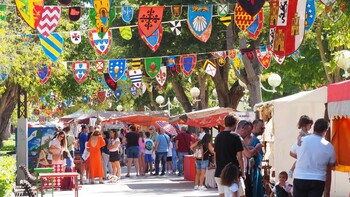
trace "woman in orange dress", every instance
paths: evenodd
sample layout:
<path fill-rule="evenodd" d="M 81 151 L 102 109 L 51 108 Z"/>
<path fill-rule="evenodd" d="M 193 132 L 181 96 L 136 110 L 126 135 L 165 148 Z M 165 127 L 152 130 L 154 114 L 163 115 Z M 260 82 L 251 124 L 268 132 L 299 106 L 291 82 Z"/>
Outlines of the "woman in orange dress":
<path fill-rule="evenodd" d="M 90 172 L 91 184 L 94 184 L 94 178 L 99 178 L 99 183 L 102 184 L 103 184 L 103 180 L 104 174 L 103 169 L 102 158 L 100 150 L 104 145 L 105 147 L 105 142 L 101 134 L 101 131 L 98 129 L 96 129 L 91 136 L 87 144 L 90 150 Z"/>

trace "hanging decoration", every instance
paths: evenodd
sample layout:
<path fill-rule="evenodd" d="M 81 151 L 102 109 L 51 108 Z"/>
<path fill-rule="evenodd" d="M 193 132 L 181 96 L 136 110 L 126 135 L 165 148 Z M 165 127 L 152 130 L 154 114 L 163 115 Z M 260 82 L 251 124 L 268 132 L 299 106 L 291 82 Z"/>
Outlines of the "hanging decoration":
<path fill-rule="evenodd" d="M 130 86 L 130 92 L 132 96 L 133 98 L 134 96 L 134 98 L 138 96 L 138 88 L 134 86 Z"/>
<path fill-rule="evenodd" d="M 142 73 L 141 69 L 137 69 L 135 70 L 133 69 L 128 71 L 129 77 L 132 83 L 135 87 L 140 88 L 142 84 Z"/>
<path fill-rule="evenodd" d="M 238 4 L 240 4 L 240 5 L 249 15 L 254 16 L 260 11 L 261 11 L 264 4 L 265 4 L 265 0 L 237 0 Z"/>
<path fill-rule="evenodd" d="M 243 9 L 239 3 L 237 3 L 235 7 L 234 14 L 234 20 L 238 28 L 244 31 L 254 22 L 254 17 L 250 15 Z"/>
<path fill-rule="evenodd" d="M 75 79 L 78 83 L 83 83 L 87 77 L 89 73 L 90 69 L 90 65 L 88 61 L 82 61 L 80 62 L 74 62 L 72 63 L 72 67 L 73 75 Z"/>
<path fill-rule="evenodd" d="M 183 73 L 187 77 L 191 75 L 194 69 L 197 62 L 197 58 L 196 54 L 190 54 L 188 55 L 181 55 L 180 58 L 180 66 Z"/>
<path fill-rule="evenodd" d="M 40 34 L 44 36 L 44 37 L 48 37 L 56 28 L 58 25 L 60 19 L 61 13 L 61 7 L 59 6 L 44 6 L 41 13 L 41 16 L 36 28 Z"/>
<path fill-rule="evenodd" d="M 160 86 L 164 86 L 165 82 L 166 82 L 167 74 L 167 67 L 165 66 L 161 66 L 159 71 L 157 75 L 156 76 L 156 80 Z"/>
<path fill-rule="evenodd" d="M 122 89 L 118 89 L 114 91 L 113 94 L 117 100 L 119 100 L 122 94 Z"/>
<path fill-rule="evenodd" d="M 216 52 L 211 52 L 212 56 L 217 59 L 217 64 L 218 62 L 219 66 L 224 66 L 226 62 L 226 56 L 227 58 L 226 51 L 218 51 Z"/>
<path fill-rule="evenodd" d="M 39 22 L 43 8 L 45 0 L 24 0 L 26 1 L 20 0 L 15 0 L 17 11 L 21 17 L 28 25 L 34 29 L 36 29 L 37 26 Z"/>
<path fill-rule="evenodd" d="M 182 5 L 173 5 L 172 7 L 171 5 L 171 9 L 172 15 L 173 17 L 178 18 L 181 16 L 182 12 Z"/>
<path fill-rule="evenodd" d="M 229 16 L 221 17 L 219 19 L 225 26 L 229 26 L 231 22 L 232 18 L 230 14 Z"/>
<path fill-rule="evenodd" d="M 100 79 L 100 81 L 104 89 L 108 89 L 109 87 L 106 81 L 104 76 L 101 76 Z"/>
<path fill-rule="evenodd" d="M 285 60 L 285 56 L 280 56 L 276 54 L 273 54 L 273 56 L 276 62 L 281 65 L 284 61 Z"/>
<path fill-rule="evenodd" d="M 63 37 L 61 37 L 61 35 L 57 33 L 53 33 L 47 37 L 42 36 L 44 35 L 39 35 L 40 43 L 42 47 L 44 52 L 52 61 L 56 62 L 63 51 L 64 41 Z"/>
<path fill-rule="evenodd" d="M 122 20 L 127 23 L 130 23 L 133 18 L 133 7 L 131 6 L 122 6 Z"/>
<path fill-rule="evenodd" d="M 343 14 L 346 6 L 346 2 L 342 2 L 339 0 L 335 0 L 334 2 L 327 5 L 325 9 L 325 11 L 328 17 L 335 23 L 338 21 Z"/>
<path fill-rule="evenodd" d="M 138 22 L 139 32 L 143 32 L 139 34 L 146 36 L 144 37 L 149 37 L 153 35 L 156 30 L 161 31 L 161 22 L 162 22 L 164 6 L 141 6 L 139 9 Z"/>
<path fill-rule="evenodd" d="M 114 60 L 109 60 L 108 72 L 111 78 L 112 79 L 116 82 L 124 76 L 126 68 L 126 59 L 116 59 Z"/>
<path fill-rule="evenodd" d="M 81 32 L 79 31 L 70 31 L 70 37 L 73 44 L 79 44 L 81 41 Z"/>
<path fill-rule="evenodd" d="M 99 55 L 103 57 L 104 56 L 108 53 L 112 43 L 112 31 L 110 30 L 108 30 L 107 34 L 106 32 L 102 38 L 100 38 L 98 32 L 95 30 L 90 30 L 89 33 L 89 40 L 91 45 Z"/>
<path fill-rule="evenodd" d="M 268 69 L 269 65 L 270 65 L 272 53 L 270 47 L 268 46 L 269 47 L 264 46 L 260 46 L 260 47 L 256 49 L 256 51 L 257 57 L 259 61 L 265 69 Z"/>
<path fill-rule="evenodd" d="M 335 1 L 337 0 L 320 0 L 320 2 L 327 6 L 327 5 L 331 4 Z"/>
<path fill-rule="evenodd" d="M 168 67 L 171 68 L 175 66 L 175 56 L 168 56 L 167 63 Z"/>
<path fill-rule="evenodd" d="M 181 73 L 181 67 L 179 63 L 179 60 L 177 59 L 174 61 L 176 62 L 174 67 L 171 67 L 170 70 L 173 75 L 177 75 L 177 74 Z"/>
<path fill-rule="evenodd" d="M 216 66 L 213 62 L 208 59 L 204 62 L 203 67 L 204 71 L 209 75 L 213 77 L 215 77 L 216 73 Z"/>
<path fill-rule="evenodd" d="M 255 17 L 255 18 L 254 22 L 245 30 L 247 31 L 249 36 L 254 40 L 256 40 L 262 31 L 263 28 L 264 16 L 263 10 L 261 10 Z"/>
<path fill-rule="evenodd" d="M 228 14 L 229 10 L 229 5 L 227 4 L 217 4 L 217 13 L 220 17 L 224 17 Z"/>
<path fill-rule="evenodd" d="M 307 0 L 280 0 L 279 2 L 280 6 L 278 8 L 278 13 L 277 25 L 275 29 L 274 43 L 273 52 L 274 53 L 280 56 L 285 56 L 291 54 L 299 48 L 303 40 L 304 36 L 305 22 L 305 18 L 306 4 Z M 274 15 L 273 18 L 277 18 Z M 276 14 L 276 12 L 273 13 Z"/>
<path fill-rule="evenodd" d="M 104 79 L 109 88 L 113 91 L 114 91 L 116 90 L 118 86 L 116 82 L 115 82 L 113 78 L 112 79 L 109 73 L 104 73 Z"/>
<path fill-rule="evenodd" d="M 229 61 L 232 65 L 235 70 L 239 70 L 241 61 L 242 55 L 238 50 L 229 50 L 228 52 L 228 56 L 230 61 Z"/>
<path fill-rule="evenodd" d="M 104 103 L 106 99 L 106 91 L 98 91 L 97 93 L 97 97 L 100 102 L 100 103 Z"/>
<path fill-rule="evenodd" d="M 2 71 L 1 73 L 0 71 L 0 80 L 1 78 L 0 84 L 4 82 L 6 79 L 8 75 L 8 74 Z"/>
<path fill-rule="evenodd" d="M 152 51 L 155 52 L 158 48 L 162 39 L 163 35 L 163 30 L 161 24 L 158 29 L 153 32 L 150 36 L 146 37 L 146 34 L 145 36 L 139 27 L 138 29 L 141 36 L 141 38 Z"/>
<path fill-rule="evenodd" d="M 190 30 L 193 35 L 198 39 L 203 42 L 208 42 L 206 41 L 210 38 L 212 27 L 212 6 L 211 4 L 209 5 L 189 5 L 188 10 L 188 16 L 187 23 Z"/>
<path fill-rule="evenodd" d="M 95 63 L 95 68 L 97 72 L 103 72 L 104 70 L 105 61 L 103 60 L 96 60 Z"/>
<path fill-rule="evenodd" d="M 0 5 L 0 28 L 2 28 L 3 22 L 7 20 L 6 19 L 7 13 L 6 15 L 7 6 L 5 5 Z"/>
<path fill-rule="evenodd" d="M 299 62 L 298 61 L 300 57 L 300 51 L 298 48 L 298 50 L 294 52 L 294 53 L 289 56 L 292 57 L 295 62 Z"/>
<path fill-rule="evenodd" d="M 99 34 L 100 37 L 103 37 L 104 33 L 108 32 L 109 28 L 109 27 L 112 23 L 115 17 L 115 8 L 110 9 L 110 5 L 112 5 L 112 0 L 108 1 L 109 0 L 93 0 L 95 1 L 90 0 L 90 3 L 95 6 L 93 7 L 96 9 L 90 9 L 89 15 L 91 23 L 95 26 L 96 29 Z"/>
<path fill-rule="evenodd" d="M 306 11 L 306 18 L 305 31 L 307 31 L 311 28 L 315 21 L 316 17 L 316 11 L 315 0 L 307 0 Z"/>
<path fill-rule="evenodd" d="M 24 43 L 24 44 L 26 47 L 29 43 L 30 42 L 32 41 L 32 36 L 33 38 L 32 34 L 21 34 L 21 39 Z"/>
<path fill-rule="evenodd" d="M 59 3 L 64 6 L 68 6 L 72 1 L 73 0 L 58 0 Z"/>
<path fill-rule="evenodd" d="M 38 69 L 39 69 L 37 73 L 37 76 L 38 74 L 40 80 L 40 84 L 43 84 L 47 82 L 50 77 L 51 73 L 51 66 L 46 64 L 41 64 L 43 65 L 38 65 Z"/>
<path fill-rule="evenodd" d="M 157 75 L 159 73 L 162 61 L 162 58 L 160 57 L 152 57 L 150 58 L 146 58 L 145 61 L 145 70 L 147 74 L 148 74 L 151 79 L 155 78 Z"/>
<path fill-rule="evenodd" d="M 82 101 L 86 104 L 89 102 L 90 98 L 89 96 L 83 96 L 82 99 Z"/>
<path fill-rule="evenodd" d="M 132 34 L 131 27 L 129 26 L 125 26 L 127 27 L 120 27 L 119 29 L 121 37 L 126 40 L 130 40 L 132 38 Z"/>
<path fill-rule="evenodd" d="M 142 67 L 141 58 L 133 58 L 132 61 L 131 66 L 132 64 L 132 69 L 135 70 L 140 69 Z"/>
<path fill-rule="evenodd" d="M 171 31 L 175 33 L 177 37 L 178 36 L 181 34 L 181 21 L 171 21 L 169 22 Z"/>
<path fill-rule="evenodd" d="M 79 21 L 80 17 L 81 19 L 82 12 L 82 8 L 77 6 L 75 7 L 69 7 L 68 10 L 68 17 L 70 21 L 75 22 Z"/>

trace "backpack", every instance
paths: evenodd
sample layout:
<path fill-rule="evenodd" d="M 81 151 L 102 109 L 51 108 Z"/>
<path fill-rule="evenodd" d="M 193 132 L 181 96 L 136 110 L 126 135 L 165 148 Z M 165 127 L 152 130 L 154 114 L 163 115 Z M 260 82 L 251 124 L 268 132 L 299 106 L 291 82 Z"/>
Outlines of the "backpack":
<path fill-rule="evenodd" d="M 197 145 L 194 151 L 194 152 L 193 156 L 197 159 L 203 160 L 204 155 L 208 150 L 204 152 L 203 145 Z"/>

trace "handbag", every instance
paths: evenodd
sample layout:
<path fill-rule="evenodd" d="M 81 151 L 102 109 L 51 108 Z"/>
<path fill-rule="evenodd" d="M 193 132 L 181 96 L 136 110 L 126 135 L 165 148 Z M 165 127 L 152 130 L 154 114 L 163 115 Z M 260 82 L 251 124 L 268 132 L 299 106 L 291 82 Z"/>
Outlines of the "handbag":
<path fill-rule="evenodd" d="M 83 154 L 82 155 L 82 159 L 85 161 L 89 158 L 90 154 L 90 152 L 86 149 L 88 148 L 85 148 Z"/>

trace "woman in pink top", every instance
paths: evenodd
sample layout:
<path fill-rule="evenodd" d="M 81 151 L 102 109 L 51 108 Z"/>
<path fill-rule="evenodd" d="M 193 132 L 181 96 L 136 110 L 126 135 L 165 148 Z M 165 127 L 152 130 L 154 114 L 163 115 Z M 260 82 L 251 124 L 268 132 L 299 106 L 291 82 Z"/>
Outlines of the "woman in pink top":
<path fill-rule="evenodd" d="M 139 164 L 139 171 L 141 176 L 144 176 L 145 174 L 145 159 L 144 161 L 145 155 L 145 136 L 143 131 L 142 131 L 140 132 L 139 133 L 139 142 L 138 140 L 139 148 L 139 158 L 138 156 Z"/>

